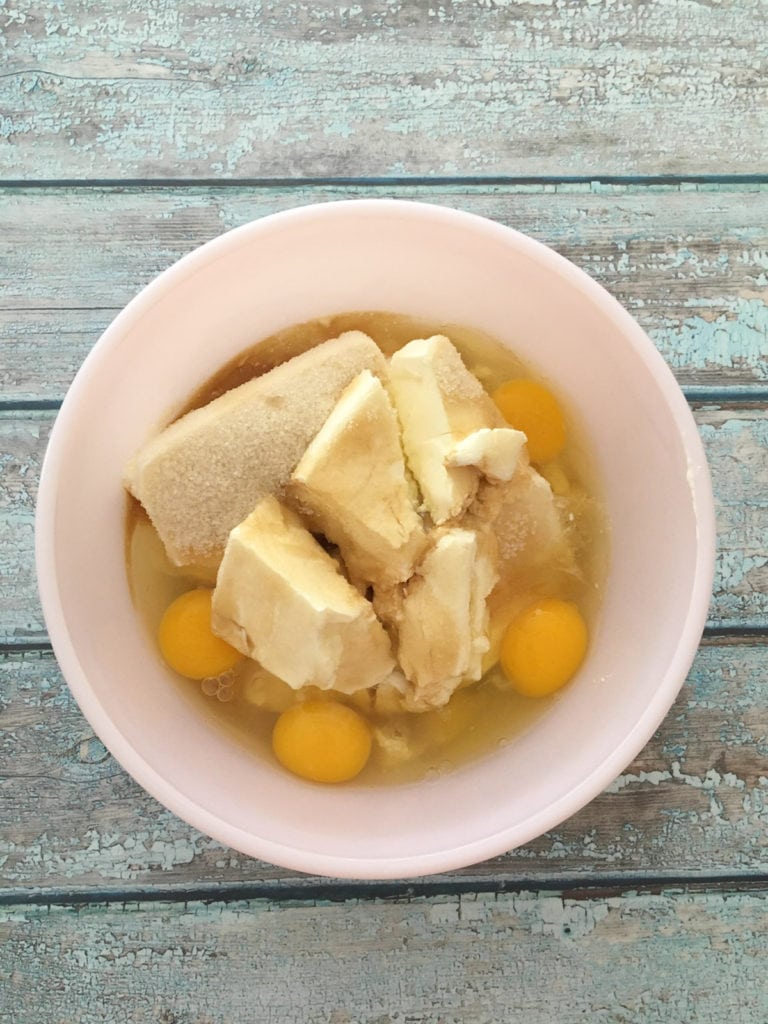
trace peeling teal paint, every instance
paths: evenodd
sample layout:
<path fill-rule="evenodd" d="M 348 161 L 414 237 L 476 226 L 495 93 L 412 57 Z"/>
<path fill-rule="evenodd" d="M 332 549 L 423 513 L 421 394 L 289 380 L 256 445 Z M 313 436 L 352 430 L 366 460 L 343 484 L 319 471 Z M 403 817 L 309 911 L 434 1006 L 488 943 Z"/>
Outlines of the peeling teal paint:
<path fill-rule="evenodd" d="M 746 0 L 738 5 L 678 5 L 667 0 L 645 5 L 639 22 L 635 3 L 607 0 L 599 4 L 453 2 L 432 7 L 396 0 L 331 9 L 321 4 L 222 6 L 193 0 L 182 7 L 163 0 L 142 14 L 103 15 L 81 0 L 65 5 L 21 1 L 0 34 L 0 107 L 5 113 L 0 151 L 0 176 L 50 178 L 189 175 L 284 176 L 303 166 L 325 175 L 438 174 L 472 175 L 721 174 L 723 169 L 759 174 L 765 169 L 762 141 L 768 130 L 764 84 L 754 66 L 755 25 L 762 25 L 760 0 Z M 342 121 L 349 126 L 328 148 L 325 127 Z"/>
<path fill-rule="evenodd" d="M 748 375 L 761 380 L 768 378 L 768 306 L 763 298 L 743 298 L 738 296 L 732 299 L 705 300 L 690 298 L 685 304 L 699 308 L 711 306 L 721 309 L 727 305 L 728 312 L 713 315 L 701 314 L 685 318 L 682 324 L 676 323 L 670 326 L 653 327 L 650 333 L 655 343 L 667 356 L 673 368 L 685 368 L 694 359 L 703 359 L 712 366 L 744 370 Z"/>
<path fill-rule="evenodd" d="M 0 910 L 0 966 L 8 979 L 0 998 L 17 1007 L 35 1006 L 35 1024 L 77 1019 L 82 1024 L 124 1019 L 123 1009 L 130 1005 L 132 1024 L 196 1021 L 217 1024 L 256 1019 L 283 1024 L 470 1024 L 504 1021 L 514 1024 L 662 1022 L 720 1024 L 730 1011 L 739 1024 L 762 1024 L 768 1017 L 768 996 L 762 981 L 762 953 L 768 918 L 768 893 L 751 892 L 628 894 L 572 898 L 550 893 L 482 894 L 391 901 L 371 900 L 271 902 L 147 903 Z M 38 1001 L 30 977 L 56 991 L 56 1000 Z"/>

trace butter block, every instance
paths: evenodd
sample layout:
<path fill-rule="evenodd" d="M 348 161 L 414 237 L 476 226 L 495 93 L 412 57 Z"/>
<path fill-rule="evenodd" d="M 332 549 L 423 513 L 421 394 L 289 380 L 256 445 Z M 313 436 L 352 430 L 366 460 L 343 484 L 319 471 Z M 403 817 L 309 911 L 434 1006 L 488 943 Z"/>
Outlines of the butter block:
<path fill-rule="evenodd" d="M 390 385 L 402 428 L 403 444 L 409 467 L 420 488 L 424 504 L 435 524 L 442 524 L 460 515 L 473 499 L 479 482 L 479 470 L 471 465 L 448 465 L 447 460 L 457 444 L 476 431 L 504 425 L 497 409 L 478 381 L 466 368 L 458 352 L 446 336 L 436 335 L 430 338 L 411 341 L 391 357 L 390 364 Z"/>
<path fill-rule="evenodd" d="M 405 586 L 401 605 L 395 617 L 398 637 L 398 658 L 401 668 L 413 689 L 406 695 L 406 704 L 412 711 L 444 706 L 462 682 L 477 680 L 481 677 L 483 656 L 489 647 L 487 598 L 497 579 L 492 541 L 474 531 L 460 528 L 447 528 L 442 530 L 411 581 Z"/>
<path fill-rule="evenodd" d="M 142 503 L 160 537 L 171 561 L 177 564 L 216 564 L 222 555 L 230 531 L 245 518 L 264 496 L 278 492 L 286 483 L 305 450 L 330 413 L 344 389 L 364 369 L 385 378 L 387 372 L 386 361 L 375 343 L 365 334 L 353 330 L 297 356 L 180 418 L 143 446 L 124 473 L 124 485 Z"/>
<path fill-rule="evenodd" d="M 351 576 L 367 583 L 390 584 L 408 579 L 426 544 L 421 518 L 416 509 L 407 478 L 396 415 L 381 381 L 366 369 L 345 390 L 323 426 L 310 444 L 292 475 L 288 495 L 301 511 L 310 514 L 312 527 L 316 523 L 323 534 L 337 546 Z"/>
<path fill-rule="evenodd" d="M 505 575 L 549 564 L 565 568 L 575 568 L 573 556 L 550 484 L 531 467 L 527 467 L 499 489 L 497 499 L 498 506 L 493 523 L 498 542 L 501 571 Z"/>
<path fill-rule="evenodd" d="M 395 666 L 389 638 L 369 603 L 342 575 L 336 562 L 310 534 L 296 514 L 269 496 L 230 534 L 214 590 L 212 622 L 213 631 L 294 689 L 310 686 L 348 693 L 374 686 L 387 677 Z"/>

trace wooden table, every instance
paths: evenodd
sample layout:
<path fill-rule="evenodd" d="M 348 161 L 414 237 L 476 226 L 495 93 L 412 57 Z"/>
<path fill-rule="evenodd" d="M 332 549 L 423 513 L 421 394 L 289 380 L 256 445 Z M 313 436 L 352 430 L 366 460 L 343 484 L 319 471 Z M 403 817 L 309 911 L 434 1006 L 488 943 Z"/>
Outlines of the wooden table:
<path fill-rule="evenodd" d="M 0 700 L 0 1020 L 17 1024 L 316 1022 L 348 1024 L 645 1022 L 763 1024 L 768 1020 L 768 688 L 766 678 L 768 627 L 768 13 L 764 0 L 589 0 L 362 0 L 355 4 L 151 0 L 148 5 L 20 0 L 0 7 L 0 234 L 2 670 Z M 229 227 L 298 204 L 355 196 L 396 196 L 461 207 L 514 226 L 555 247 L 606 286 L 641 322 L 670 364 L 691 402 L 712 466 L 719 527 L 716 585 L 703 644 L 679 700 L 650 744 L 602 796 L 569 821 L 523 849 L 454 874 L 392 883 L 350 884 L 302 876 L 248 859 L 192 830 L 143 793 L 109 756 L 74 705 L 51 653 L 35 592 L 33 514 L 39 467 L 58 404 L 87 351 L 128 298 L 176 258 Z"/>

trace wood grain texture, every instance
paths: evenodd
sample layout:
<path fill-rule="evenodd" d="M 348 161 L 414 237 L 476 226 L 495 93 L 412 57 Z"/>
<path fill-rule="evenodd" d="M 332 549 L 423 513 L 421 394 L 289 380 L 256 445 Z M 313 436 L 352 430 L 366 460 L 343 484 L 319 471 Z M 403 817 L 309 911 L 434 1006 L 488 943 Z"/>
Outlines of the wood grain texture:
<path fill-rule="evenodd" d="M 34 563 L 34 511 L 43 456 L 53 421 L 52 414 L 31 414 L 17 419 L 12 414 L 0 414 L 0 455 L 0 515 L 3 519 L 0 534 L 0 563 L 2 570 L 0 577 L 0 642 L 24 642 L 32 638 L 43 638 L 44 625 L 38 597 Z"/>
<path fill-rule="evenodd" d="M 768 131 L 767 31 L 762 0 L 718 3 L 618 0 L 586 3 L 489 0 L 384 0 L 340 6 L 309 2 L 233 5 L 226 0 L 158 1 L 131 12 L 125 4 L 20 0 L 4 13 L 0 45 L 0 176 L 15 179 L 250 176 L 474 175 L 705 174 L 764 172 Z"/>
<path fill-rule="evenodd" d="M 45 642 L 32 565 L 33 503 L 53 413 L 33 409 L 58 401 L 104 326 L 148 280 L 194 246 L 247 220 L 298 204 L 354 196 L 394 195 L 462 207 L 519 228 L 562 251 L 611 291 L 639 319 L 684 385 L 732 405 L 695 412 L 713 468 L 719 519 L 717 578 L 711 621 L 727 630 L 768 626 L 768 410 L 761 404 L 768 382 L 768 185 L 643 186 L 632 178 L 749 175 L 765 183 L 768 164 L 768 27 L 763 0 L 378 0 L 340 7 L 306 0 L 233 4 L 226 0 L 155 0 L 134 10 L 124 0 L 0 2 L 0 182 L 60 182 L 59 187 L 0 187 L 0 410 L 0 642 Z M 0 655 L 0 1023 L 5 1024 L 262 1024 L 582 1024 L 766 1024 L 765 937 L 768 926 L 768 716 L 765 709 L 766 645 L 727 637 L 705 644 L 671 713 L 634 763 L 583 811 L 525 848 L 452 875 L 399 886 L 431 897 L 383 901 L 387 888 L 371 882 L 358 902 L 342 884 L 301 876 L 243 857 L 186 826 L 136 786 L 91 733 L 48 650 Z M 541 179 L 627 177 L 624 185 L 543 183 Z M 190 187 L 138 187 L 159 178 L 199 180 Z M 302 177 L 372 179 L 357 185 L 304 183 Z M 119 186 L 77 188 L 100 179 Z"/>
<path fill-rule="evenodd" d="M 653 1024 L 762 1024 L 768 1017 L 768 991 L 764 984 L 764 938 L 768 924 L 767 892 L 634 896 L 577 900 L 537 894 L 450 897 L 406 902 L 299 903 L 282 906 L 263 902 L 166 904 L 0 911 L 0 1020 L 11 1024 L 104 1024 L 231 1024 L 236 1021 L 276 1024 L 511 1024 L 628 1024 L 639 1020 Z"/>
<path fill-rule="evenodd" d="M 710 610 L 710 625 L 737 629 L 768 624 L 768 553 L 764 542 L 768 529 L 768 412 L 764 407 L 724 409 L 707 406 L 695 410 L 712 471 L 718 521 L 718 545 L 714 594 Z M 33 560 L 34 510 L 40 467 L 55 413 L 43 411 L 26 413 L 0 412 L 0 468 L 3 472 L 4 486 L 0 501 L 5 527 L 0 534 L 0 643 L 44 643 L 46 635 L 36 589 Z"/>
<path fill-rule="evenodd" d="M 254 188 L 0 190 L 0 385 L 4 397 L 18 400 L 60 398 L 89 349 L 122 306 L 154 276 L 196 246 L 229 228 L 292 206 L 349 197 L 393 196 L 459 207 L 517 228 L 558 249 L 613 293 L 649 333 L 683 384 L 696 386 L 766 384 L 768 370 L 768 187 L 714 188 L 595 186 L 470 187 L 302 187 L 265 190 Z"/>
<path fill-rule="evenodd" d="M 603 878 L 691 878 L 718 875 L 737 877 L 768 871 L 768 724 L 764 696 L 765 647 L 741 644 L 703 647 L 673 709 L 647 747 L 601 796 L 566 822 L 534 842 L 507 855 L 443 878 L 539 885 L 568 879 L 599 884 Z M 272 885 L 306 886 L 317 880 L 252 860 L 198 833 L 162 808 L 120 769 L 80 714 L 50 654 L 6 655 L 0 663 L 0 823 L 0 888 L 9 891 L 78 892 L 89 888 L 135 893 L 153 886 L 176 891 L 237 884 Z"/>

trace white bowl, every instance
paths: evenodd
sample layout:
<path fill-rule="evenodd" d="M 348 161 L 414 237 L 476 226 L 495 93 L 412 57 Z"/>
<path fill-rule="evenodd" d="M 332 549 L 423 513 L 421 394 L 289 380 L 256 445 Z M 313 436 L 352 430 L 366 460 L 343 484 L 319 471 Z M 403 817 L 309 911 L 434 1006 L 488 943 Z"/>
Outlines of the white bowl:
<path fill-rule="evenodd" d="M 207 243 L 161 274 L 120 313 L 85 361 L 64 402 L 50 440 L 41 479 L 37 516 L 37 564 L 45 621 L 63 673 L 91 726 L 126 770 L 157 799 L 195 827 L 244 853 L 306 872 L 354 878 L 404 877 L 457 869 L 524 844 L 568 817 L 597 795 L 640 752 L 671 706 L 693 659 L 705 620 L 714 573 L 714 515 L 709 475 L 694 421 L 674 378 L 644 332 L 607 292 L 558 254 L 515 231 L 478 217 L 430 205 L 386 200 L 365 200 L 304 207 L 245 225 Z M 566 395 L 592 442 L 612 526 L 611 563 L 598 627 L 581 673 L 537 723 L 509 745 L 442 777 L 403 786 L 325 788 L 301 781 L 241 748 L 210 722 L 179 687 L 172 686 L 131 604 L 125 572 L 123 466 L 134 452 L 204 380 L 240 350 L 286 326 L 327 314 L 356 310 L 387 310 L 481 329 L 508 344 Z"/>

